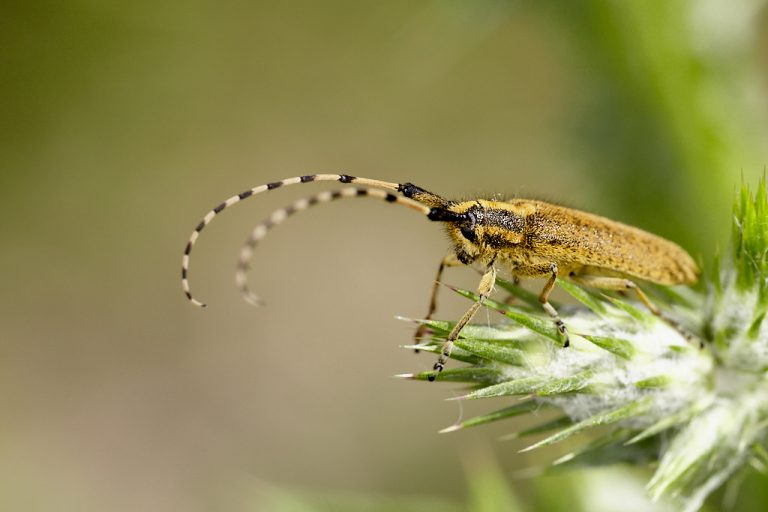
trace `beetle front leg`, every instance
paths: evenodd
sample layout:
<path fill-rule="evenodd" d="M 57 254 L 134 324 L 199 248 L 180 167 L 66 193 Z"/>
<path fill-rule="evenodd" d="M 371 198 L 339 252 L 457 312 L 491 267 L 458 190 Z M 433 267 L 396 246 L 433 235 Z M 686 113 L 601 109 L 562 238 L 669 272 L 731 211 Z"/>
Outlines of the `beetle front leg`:
<path fill-rule="evenodd" d="M 430 321 L 437 307 L 437 295 L 440 287 L 443 271 L 444 273 L 445 268 L 451 267 L 462 266 L 463 264 L 457 257 L 455 253 L 452 253 L 443 258 L 440 264 L 433 284 L 428 312 L 424 319 Z M 426 324 L 421 324 L 414 334 L 414 340 L 418 343 L 424 335 L 428 328 Z M 419 353 L 419 350 L 415 348 L 415 352 Z"/>
<path fill-rule="evenodd" d="M 428 376 L 428 381 L 434 381 L 438 374 L 443 370 L 446 363 L 451 354 L 455 342 L 464 326 L 472 319 L 480 307 L 488 297 L 493 289 L 495 283 L 497 271 L 492 264 L 483 275 L 478 288 L 478 300 L 473 304 L 456 324 L 449 334 L 442 346 L 440 355 L 433 368 L 435 371 Z"/>

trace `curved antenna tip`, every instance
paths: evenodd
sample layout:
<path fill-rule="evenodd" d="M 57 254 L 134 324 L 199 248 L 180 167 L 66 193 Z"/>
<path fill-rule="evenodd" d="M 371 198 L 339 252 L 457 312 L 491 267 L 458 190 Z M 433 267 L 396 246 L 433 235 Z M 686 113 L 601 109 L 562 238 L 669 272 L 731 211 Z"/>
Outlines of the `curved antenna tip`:
<path fill-rule="evenodd" d="M 200 301 L 194 298 L 188 290 L 188 286 L 185 286 L 185 294 L 189 302 L 193 305 L 197 307 L 206 308 L 207 304 L 203 303 Z"/>

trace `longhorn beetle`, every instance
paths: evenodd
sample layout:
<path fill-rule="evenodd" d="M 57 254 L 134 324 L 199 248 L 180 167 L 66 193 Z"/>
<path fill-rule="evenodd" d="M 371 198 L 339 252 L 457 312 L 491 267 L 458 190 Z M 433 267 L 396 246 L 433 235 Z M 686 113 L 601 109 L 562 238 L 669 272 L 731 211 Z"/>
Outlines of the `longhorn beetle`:
<path fill-rule="evenodd" d="M 633 291 L 652 313 L 661 317 L 661 313 L 631 278 L 635 278 L 663 285 L 690 284 L 696 281 L 699 270 L 692 258 L 677 244 L 639 229 L 596 215 L 536 200 L 518 199 L 503 201 L 480 199 L 464 201 L 447 200 L 411 183 L 400 184 L 341 174 L 318 174 L 290 178 L 258 186 L 231 197 L 208 212 L 191 234 L 182 258 L 182 287 L 187 297 L 195 306 L 206 306 L 192 296 L 188 279 L 190 253 L 201 231 L 223 210 L 249 197 L 284 186 L 321 181 L 336 181 L 360 186 L 324 192 L 297 201 L 285 208 L 277 210 L 255 228 L 242 248 L 236 274 L 236 282 L 244 298 L 257 306 L 261 301 L 248 288 L 246 274 L 253 251 L 270 229 L 291 215 L 315 205 L 343 198 L 372 197 L 414 209 L 433 221 L 443 223 L 454 249 L 441 261 L 433 287 L 426 320 L 435 313 L 438 285 L 445 267 L 473 265 L 481 269 L 483 274 L 478 287 L 478 299 L 457 322 L 447 337 L 429 380 L 433 380 L 442 370 L 463 327 L 471 320 L 493 289 L 498 270 L 506 271 L 516 278 L 548 278 L 538 297 L 545 312 L 551 317 L 562 337 L 564 348 L 569 346 L 568 330 L 548 299 L 559 275 L 579 284 L 607 290 Z M 417 338 L 424 333 L 423 325 L 416 333 Z"/>

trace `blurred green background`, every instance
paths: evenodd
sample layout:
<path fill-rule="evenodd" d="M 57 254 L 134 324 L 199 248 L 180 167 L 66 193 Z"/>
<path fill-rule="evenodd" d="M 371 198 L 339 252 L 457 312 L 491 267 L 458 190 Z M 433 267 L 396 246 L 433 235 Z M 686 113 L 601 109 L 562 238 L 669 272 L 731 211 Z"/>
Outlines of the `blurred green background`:
<path fill-rule="evenodd" d="M 326 205 L 277 229 L 257 252 L 252 284 L 268 303 L 257 310 L 240 301 L 231 279 L 239 246 L 253 225 L 274 209 L 324 186 L 296 187 L 260 197 L 224 215 L 203 236 L 192 261 L 192 287 L 211 306 L 203 312 L 185 302 L 177 279 L 185 238 L 204 213 L 224 198 L 257 184 L 307 173 L 340 171 L 397 182 L 411 181 L 449 197 L 498 194 L 542 198 L 606 215 L 675 239 L 703 261 L 727 243 L 731 196 L 742 178 L 751 183 L 765 171 L 768 21 L 763 1 L 478 1 L 114 2 L 70 1 L 5 2 L 0 7 L 0 270 L 0 401 L 0 510 L 510 510 L 514 501 L 526 510 L 604 510 L 593 500 L 637 494 L 637 510 L 646 510 L 641 487 L 646 474 L 612 469 L 600 474 L 524 479 L 522 473 L 555 458 L 561 449 L 518 455 L 524 443 L 497 441 L 520 422 L 444 435 L 435 432 L 485 405 L 448 403 L 451 387 L 392 380 L 390 375 L 429 368 L 433 358 L 398 348 L 410 342 L 412 327 L 393 316 L 423 316 L 436 266 L 448 247 L 440 230 L 411 212 L 368 200 Z M 768 507 L 765 477 L 751 476 L 736 502 L 747 510 Z M 467 304 L 445 293 L 439 317 L 454 318 Z M 455 270 L 446 276 L 448 282 L 472 287 L 477 277 L 469 270 Z M 712 511 L 722 507 L 722 492 L 709 501 Z"/>

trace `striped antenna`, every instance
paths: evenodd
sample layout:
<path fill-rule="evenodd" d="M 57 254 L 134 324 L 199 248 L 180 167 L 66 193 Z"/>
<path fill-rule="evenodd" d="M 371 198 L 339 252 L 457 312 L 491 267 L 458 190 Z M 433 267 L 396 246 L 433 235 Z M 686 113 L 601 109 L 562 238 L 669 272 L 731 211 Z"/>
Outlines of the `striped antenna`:
<path fill-rule="evenodd" d="M 276 210 L 267 218 L 255 227 L 247 241 L 242 246 L 235 276 L 235 282 L 244 300 L 253 305 L 259 306 L 263 303 L 260 298 L 249 289 L 247 281 L 247 272 L 251 267 L 250 263 L 255 249 L 260 242 L 267 234 L 269 230 L 286 220 L 290 216 L 316 205 L 344 198 L 363 197 L 372 197 L 381 199 L 389 203 L 399 204 L 415 210 L 424 215 L 429 215 L 431 208 L 411 199 L 395 195 L 379 189 L 364 187 L 350 187 L 334 191 L 324 191 L 310 197 L 299 199 L 287 207 Z"/>
<path fill-rule="evenodd" d="M 189 301 L 196 306 L 205 307 L 206 305 L 192 296 L 188 277 L 189 273 L 190 253 L 202 230 L 211 223 L 213 219 L 225 209 L 250 197 L 285 186 L 303 183 L 308 183 L 320 181 L 336 181 L 347 184 L 352 183 L 358 184 L 368 187 L 363 195 L 370 195 L 381 198 L 373 190 L 378 190 L 387 195 L 382 191 L 387 190 L 402 193 L 407 199 L 412 197 L 413 201 L 408 201 L 408 205 L 415 209 L 418 204 L 434 207 L 444 206 L 447 202 L 439 196 L 430 193 L 410 183 L 400 184 L 342 174 L 318 174 L 289 178 L 257 186 L 229 198 L 208 212 L 192 232 L 185 248 L 182 260 L 182 288 Z M 279 210 L 272 215 L 286 215 L 285 210 Z M 394 195 L 389 194 L 392 198 L 404 199 Z M 402 205 L 405 201 L 399 201 Z"/>

